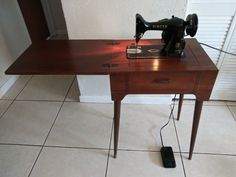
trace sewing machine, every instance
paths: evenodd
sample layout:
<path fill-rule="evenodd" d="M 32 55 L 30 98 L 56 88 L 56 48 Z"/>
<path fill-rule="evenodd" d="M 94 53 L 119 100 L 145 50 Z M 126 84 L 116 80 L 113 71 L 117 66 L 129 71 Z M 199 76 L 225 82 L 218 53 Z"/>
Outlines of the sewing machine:
<path fill-rule="evenodd" d="M 169 19 L 165 18 L 156 22 L 146 22 L 140 14 L 136 14 L 136 32 L 135 36 L 136 44 L 131 45 L 127 47 L 127 58 L 131 59 L 144 58 L 159 58 L 160 56 L 175 57 L 179 57 L 183 56 L 183 52 L 185 44 L 184 36 L 191 35 L 189 36 L 194 37 L 197 31 L 198 25 L 198 18 L 196 14 L 189 14 L 185 20 L 173 16 Z M 163 31 L 162 34 L 161 45 L 138 45 L 138 43 L 144 34 L 147 30 L 159 30 Z M 186 30 L 186 35 L 185 33 Z"/>

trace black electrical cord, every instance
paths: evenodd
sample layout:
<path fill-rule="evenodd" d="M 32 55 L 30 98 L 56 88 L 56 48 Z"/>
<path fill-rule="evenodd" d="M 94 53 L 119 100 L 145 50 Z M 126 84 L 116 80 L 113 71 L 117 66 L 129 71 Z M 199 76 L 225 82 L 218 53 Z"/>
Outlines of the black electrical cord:
<path fill-rule="evenodd" d="M 169 123 L 171 119 L 172 116 L 173 118 L 173 113 L 175 105 L 176 93 L 173 99 L 174 100 L 174 104 L 173 102 L 171 110 L 167 123 L 161 127 L 160 131 L 160 135 L 162 147 L 164 147 L 163 139 L 162 135 L 162 131 Z M 230 55 L 236 56 L 236 55 L 235 53 L 231 53 L 218 48 L 212 46 L 205 43 L 199 42 L 199 44 L 204 45 L 208 47 L 219 51 Z"/>
<path fill-rule="evenodd" d="M 236 54 L 235 53 L 231 53 L 220 49 L 218 48 L 216 48 L 212 46 L 205 43 L 199 42 L 199 44 L 203 45 L 208 47 L 219 51 L 230 55 L 236 56 Z"/>
<path fill-rule="evenodd" d="M 164 147 L 163 139 L 162 134 L 162 132 L 163 128 L 164 128 L 168 125 L 170 121 L 172 116 L 173 116 L 173 113 L 175 105 L 176 93 L 173 99 L 173 104 L 170 105 L 173 105 L 171 109 L 171 110 L 167 123 L 161 127 L 160 131 L 160 135 L 162 147 Z"/>

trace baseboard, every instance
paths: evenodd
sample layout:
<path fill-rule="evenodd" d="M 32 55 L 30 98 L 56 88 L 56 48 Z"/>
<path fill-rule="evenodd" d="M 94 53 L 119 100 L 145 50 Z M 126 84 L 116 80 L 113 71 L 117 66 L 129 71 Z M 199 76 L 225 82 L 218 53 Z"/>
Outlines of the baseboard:
<path fill-rule="evenodd" d="M 196 98 L 196 96 L 192 94 L 184 94 L 184 99 L 190 99 L 195 100 Z M 179 94 L 178 95 L 177 93 L 176 98 L 179 98 Z M 174 98 L 174 95 L 171 97 Z"/>
<path fill-rule="evenodd" d="M 129 95 L 125 97 L 123 101 L 124 103 L 139 104 L 170 104 L 172 99 L 171 95 L 150 95 L 147 94 L 143 95 Z"/>
<path fill-rule="evenodd" d="M 172 99 L 171 95 L 151 95 L 127 95 L 122 101 L 122 103 L 135 104 L 170 104 Z M 112 103 L 112 101 L 110 96 L 80 96 L 80 102 L 103 103 Z"/>
<path fill-rule="evenodd" d="M 11 87 L 16 81 L 19 77 L 18 75 L 13 75 L 15 76 L 11 76 L 5 83 L 1 88 L 0 86 L 0 98 L 2 98 L 2 97 Z"/>
<path fill-rule="evenodd" d="M 112 103 L 111 97 L 107 96 L 80 96 L 79 98 L 80 102 L 84 102 L 87 103 L 85 102 L 92 103 Z"/>

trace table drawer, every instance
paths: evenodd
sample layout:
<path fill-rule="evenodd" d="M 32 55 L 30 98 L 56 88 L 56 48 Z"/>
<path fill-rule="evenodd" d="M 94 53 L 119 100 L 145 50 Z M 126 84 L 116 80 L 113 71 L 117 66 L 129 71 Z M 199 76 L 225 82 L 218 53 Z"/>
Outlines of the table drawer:
<path fill-rule="evenodd" d="M 194 89 L 194 87 L 196 79 L 196 73 L 190 72 L 192 73 L 186 72 L 188 73 L 138 73 L 130 75 L 128 77 L 127 89 L 130 91 L 147 91 L 154 92 L 167 93 L 170 91 L 175 91 L 179 92 L 183 91 L 188 92 L 192 92 Z"/>

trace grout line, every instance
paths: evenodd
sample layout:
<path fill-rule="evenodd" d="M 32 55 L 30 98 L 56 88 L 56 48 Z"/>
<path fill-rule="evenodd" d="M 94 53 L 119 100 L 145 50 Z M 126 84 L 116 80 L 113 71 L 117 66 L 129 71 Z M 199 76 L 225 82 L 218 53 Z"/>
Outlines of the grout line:
<path fill-rule="evenodd" d="M 38 161 L 40 155 L 44 147 L 47 140 L 47 138 L 48 138 L 53 126 L 54 126 L 55 123 L 60 111 L 61 111 L 62 107 L 64 104 L 64 103 L 63 101 L 57 113 L 55 118 L 49 131 L 46 137 L 46 139 L 45 139 L 43 144 L 36 158 L 30 171 L 28 175 L 28 177 L 30 177 L 31 174 L 35 166 L 37 161 Z"/>
<path fill-rule="evenodd" d="M 42 101 L 49 102 L 61 102 L 64 100 L 43 100 L 31 99 L 33 100 L 29 99 L 17 99 L 14 101 L 40 101 L 44 102 Z M 0 101 L 12 101 L 15 99 L 0 99 Z"/>
<path fill-rule="evenodd" d="M 33 74 L 25 84 L 24 86 L 16 96 L 13 100 L 14 102 L 16 99 L 22 92 L 31 80 L 33 78 Z"/>
<path fill-rule="evenodd" d="M 211 101 L 209 101 L 209 104 L 207 103 L 208 101 L 204 101 L 203 104 L 203 106 L 227 106 L 227 103 L 224 101 L 218 101 L 216 102 L 220 102 L 222 103 L 218 103 L 210 104 Z M 185 100 L 184 98 L 183 103 L 183 105 L 193 105 L 194 107 L 195 103 L 195 100 Z M 194 101 L 192 103 L 184 102 L 185 101 Z M 175 101 L 176 105 L 178 105 L 178 101 L 179 100 Z M 217 101 L 212 101 L 215 102 Z"/>
<path fill-rule="evenodd" d="M 18 99 L 14 101 L 20 101 L 18 102 L 23 101 L 28 101 L 31 102 L 29 101 L 34 102 L 63 102 L 63 100 L 37 100 L 23 99 Z"/>
<path fill-rule="evenodd" d="M 228 106 L 226 104 L 224 105 L 219 105 L 221 104 L 215 105 L 207 105 L 203 104 L 204 107 L 208 106 L 212 107 L 213 106 L 219 106 L 217 107 L 222 106 Z M 195 104 L 196 103 L 190 104 L 184 104 L 183 102 L 183 105 L 188 106 L 194 106 Z"/>
<path fill-rule="evenodd" d="M 138 149 L 122 149 L 118 148 L 119 151 L 129 151 L 133 152 L 131 151 L 136 152 L 160 152 L 160 150 L 152 150 Z M 178 152 L 173 152 L 176 153 L 180 153 Z M 113 150 L 115 149 L 110 149 Z"/>
<path fill-rule="evenodd" d="M 236 118 L 228 105 L 227 106 L 227 107 L 231 114 L 234 120 L 235 122 L 236 120 Z"/>
<path fill-rule="evenodd" d="M 219 106 L 217 107 L 222 106 L 228 106 L 226 104 L 224 105 L 207 105 L 203 104 L 203 106 Z M 192 105 L 195 106 L 195 104 Z"/>
<path fill-rule="evenodd" d="M 187 177 L 184 164 L 182 153 L 181 149 L 180 142 L 178 135 L 177 128 L 175 122 L 174 116 L 172 114 L 173 118 L 173 122 L 175 130 L 177 140 L 180 153 L 180 156 L 183 169 L 184 175 L 186 177 Z"/>
<path fill-rule="evenodd" d="M 230 105 L 227 104 L 227 106 L 234 107 L 236 107 L 236 104 L 231 104 L 233 105 L 228 104 Z"/>
<path fill-rule="evenodd" d="M 0 98 L 0 101 L 13 101 L 15 99 L 10 99 Z"/>
<path fill-rule="evenodd" d="M 51 127 L 49 131 L 43 144 L 44 147 L 45 145 L 50 133 L 51 133 L 51 131 L 55 123 L 62 108 L 65 102 L 67 96 L 70 90 L 75 79 L 75 76 L 71 83 L 65 95 L 61 105 L 56 115 L 56 118 L 55 118 Z"/>
<path fill-rule="evenodd" d="M 236 101 L 223 100 L 219 99 L 218 100 L 216 99 L 211 100 L 213 99 L 207 101 L 210 102 L 236 102 Z M 184 98 L 183 101 L 194 101 L 197 99 L 195 98 Z M 179 97 L 177 97 L 176 100 L 179 100 Z"/>
<path fill-rule="evenodd" d="M 104 150 L 102 151 L 106 150 L 110 150 L 106 148 L 102 148 L 90 147 L 85 147 L 71 146 L 67 146 L 53 145 L 45 145 L 44 147 L 54 148 L 58 148 L 73 149 L 86 149 L 90 150 L 88 149 L 95 150 Z"/>
<path fill-rule="evenodd" d="M 235 105 L 236 101 L 225 101 L 226 105 L 231 106 L 236 106 L 236 103 Z"/>
<path fill-rule="evenodd" d="M 55 123 L 62 108 L 65 102 L 65 100 L 70 90 L 70 88 L 71 88 L 74 81 L 76 77 L 74 77 L 74 78 L 68 89 L 66 94 L 64 98 L 62 104 L 61 102 L 61 106 L 60 106 L 55 118 L 53 122 L 51 127 L 50 128 L 48 133 L 40 150 L 34 162 L 32 167 L 31 168 L 30 173 L 29 171 L 28 177 L 30 177 L 35 166 L 39 158 L 39 156 L 40 156 L 43 149 L 50 134 Z"/>
<path fill-rule="evenodd" d="M 63 100 L 40 100 L 36 99 L 32 100 L 30 99 L 17 99 L 14 101 L 32 101 L 47 102 L 63 102 Z M 12 101 L 15 99 L 0 99 L 0 101 Z M 64 101 L 67 102 L 78 102 L 80 101 L 75 101 L 67 100 L 69 101 Z"/>
<path fill-rule="evenodd" d="M 11 101 L 9 105 L 8 104 L 4 111 L 0 114 L 0 120 L 2 118 L 9 109 L 10 107 L 13 103 L 13 101 Z"/>
<path fill-rule="evenodd" d="M 201 155 L 207 155 L 220 156 L 236 156 L 236 154 L 230 154 L 224 153 L 226 154 L 222 153 L 206 153 L 196 152 L 192 154 Z M 183 154 L 187 154 L 189 152 L 182 152 Z"/>
<path fill-rule="evenodd" d="M 27 146 L 36 147 L 40 147 L 43 145 L 31 144 L 26 144 L 12 143 L 0 143 L 0 146 Z"/>
<path fill-rule="evenodd" d="M 112 148 L 110 148 L 112 146 L 109 146 L 109 148 L 104 148 L 96 147 L 91 147 L 69 146 L 53 145 L 44 145 L 44 147 L 54 148 L 58 148 L 73 149 L 89 149 L 94 150 L 92 149 L 97 150 L 115 150 Z M 118 148 L 119 151 L 123 151 L 138 152 L 161 152 L 158 150 L 150 150 L 134 149 L 122 149 Z M 35 146 L 40 147 L 43 145 L 32 144 L 28 144 L 12 143 L 1 143 L 0 141 L 0 145 L 4 145 L 21 146 Z M 175 151 L 173 152 L 175 153 L 179 153 L 181 152 Z"/>
<path fill-rule="evenodd" d="M 30 176 L 37 161 L 38 160 L 41 153 L 43 149 L 43 146 L 41 146 L 40 150 L 36 158 L 30 171 L 28 175 L 28 177 Z"/>
<path fill-rule="evenodd" d="M 17 99 L 14 101 L 33 101 L 37 102 L 35 101 L 42 102 L 63 102 L 63 100 L 40 100 L 34 99 L 36 100 L 24 99 Z M 111 103 L 102 103 L 96 102 L 98 103 L 94 102 L 88 102 L 88 104 L 113 104 Z M 69 100 L 65 101 L 67 100 L 64 101 L 70 103 L 71 102 L 72 103 L 76 103 L 81 102 L 79 100 L 77 101 Z M 13 101 L 13 99 L 0 99 L 0 101 Z M 83 103 L 82 101 L 81 103 Z"/>
<path fill-rule="evenodd" d="M 121 151 L 127 151 L 140 152 L 160 152 L 160 150 L 142 150 L 128 149 L 118 149 Z M 176 153 L 180 153 L 178 152 L 173 152 Z"/>
<path fill-rule="evenodd" d="M 67 100 L 64 102 L 81 102 L 79 100 L 75 101 L 76 100 Z"/>
<path fill-rule="evenodd" d="M 105 177 L 107 177 L 108 173 L 108 169 L 110 156 L 110 153 L 112 149 L 111 150 L 112 139 L 114 124 L 114 118 L 113 121 L 112 125 L 110 138 L 109 147 L 107 161 L 105 175 Z"/>
<path fill-rule="evenodd" d="M 56 148 L 74 149 L 78 149 L 99 150 L 103 151 L 106 150 L 114 150 L 110 148 L 88 147 L 70 146 L 51 145 L 46 145 L 43 147 Z M 38 147 L 42 147 L 42 145 L 36 144 L 28 144 L 10 143 L 1 143 L 0 141 L 0 146 L 25 146 Z M 193 154 L 200 155 L 208 155 L 225 156 L 236 156 L 236 154 L 224 153 L 211 153 L 197 152 L 193 152 Z M 141 152 L 161 152 L 157 150 L 145 150 L 127 149 L 117 149 L 120 151 Z M 184 154 L 188 154 L 189 152 L 184 151 L 180 151 Z M 175 154 L 179 153 L 181 152 L 175 151 L 174 152 Z"/>
<path fill-rule="evenodd" d="M 49 102 L 61 102 L 64 100 L 38 100 L 22 99 L 17 99 L 14 101 L 40 101 L 44 102 L 42 101 Z M 236 105 L 234 104 L 231 105 L 226 103 L 225 104 L 209 105 L 205 105 L 205 104 L 202 106 L 235 106 L 236 108 Z M 0 99 L 0 100 L 7 101 L 12 101 L 15 99 L 1 98 Z M 75 101 L 77 100 L 65 100 L 65 102 L 79 102 L 79 100 Z M 193 105 L 194 107 L 194 103 L 184 103 L 183 101 L 183 105 Z M 137 105 L 137 104 L 133 103 L 123 103 L 126 104 L 130 105 L 134 104 L 132 105 Z M 158 104 L 147 104 L 150 105 L 160 105 Z M 113 104 L 111 103 L 104 103 L 107 104 Z M 95 104 L 99 104 L 101 103 L 97 103 Z M 163 105 L 167 105 L 169 104 L 165 104 Z M 178 105 L 178 103 L 175 104 Z M 174 101 L 177 102 L 179 101 Z M 140 105 L 139 103 L 138 106 L 139 105 Z"/>
<path fill-rule="evenodd" d="M 2 118 L 9 109 L 19 95 L 20 95 L 27 85 L 32 78 L 34 76 L 31 76 L 28 81 L 27 81 L 23 87 L 19 92 L 8 106 L 5 111 L 1 114 L 0 119 L 2 119 Z"/>
<path fill-rule="evenodd" d="M 174 126 L 176 136 L 179 150 L 181 160 L 183 171 L 185 177 L 187 177 L 184 164 L 183 159 L 181 148 L 180 143 L 178 136 L 177 129 L 175 122 L 176 117 L 175 119 L 174 114 L 171 114 L 171 116 Z M 174 106 L 173 108 L 172 108 L 171 107 L 170 105 L 170 110 L 171 109 L 173 109 L 173 113 L 175 108 L 175 101 L 175 99 L 174 102 L 173 106 Z M 179 103 L 178 101 L 177 103 Z"/>

